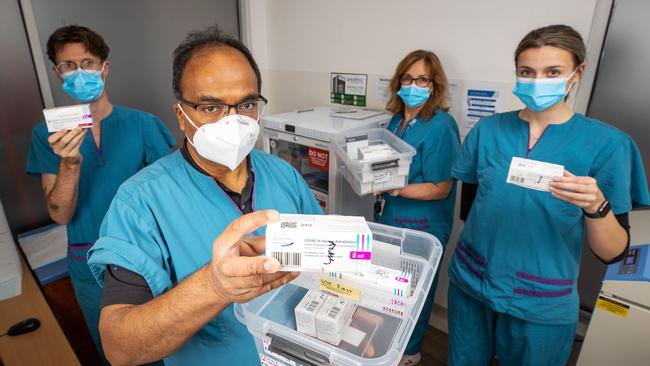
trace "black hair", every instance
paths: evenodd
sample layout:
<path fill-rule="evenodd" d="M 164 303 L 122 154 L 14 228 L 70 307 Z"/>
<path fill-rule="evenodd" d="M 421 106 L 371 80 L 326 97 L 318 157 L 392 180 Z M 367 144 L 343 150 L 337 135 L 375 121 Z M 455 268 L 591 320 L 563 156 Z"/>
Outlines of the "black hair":
<path fill-rule="evenodd" d="M 174 94 L 177 99 L 182 99 L 181 83 L 181 79 L 185 66 L 194 53 L 200 50 L 211 47 L 220 48 L 225 47 L 234 49 L 242 53 L 246 58 L 250 64 L 257 78 L 258 91 L 261 91 L 261 76 L 258 66 L 248 48 L 240 41 L 220 31 L 217 24 L 203 30 L 190 32 L 174 51 L 173 56 L 173 88 Z"/>
<path fill-rule="evenodd" d="M 50 36 L 47 43 L 47 54 L 52 63 L 56 64 L 56 53 L 62 49 L 67 43 L 82 43 L 90 53 L 98 57 L 104 62 L 107 58 L 111 49 L 109 47 L 105 42 L 102 36 L 87 27 L 76 25 L 69 25 L 56 29 Z"/>

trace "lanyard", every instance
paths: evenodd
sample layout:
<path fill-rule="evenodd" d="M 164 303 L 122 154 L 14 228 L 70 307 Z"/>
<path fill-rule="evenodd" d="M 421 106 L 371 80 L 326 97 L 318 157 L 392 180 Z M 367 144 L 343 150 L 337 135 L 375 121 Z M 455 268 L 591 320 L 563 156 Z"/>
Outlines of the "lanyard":
<path fill-rule="evenodd" d="M 401 127 L 403 120 L 399 122 L 393 131 L 392 131 L 397 137 L 402 138 L 402 137 L 417 121 L 418 117 L 414 117 L 411 121 L 407 122 L 405 127 L 401 128 Z"/>
<path fill-rule="evenodd" d="M 226 197 L 235 209 L 239 212 L 240 216 L 243 216 L 244 214 L 242 210 L 232 199 L 225 191 L 213 176 L 212 178 L 215 183 L 217 187 Z M 255 186 L 255 178 L 254 172 L 251 167 L 251 173 L 253 177 L 253 186 L 251 194 L 251 200 L 252 212 L 256 211 L 255 206 L 254 200 Z M 260 234 L 257 229 L 251 233 L 255 236 L 260 236 Z M 249 163 L 250 165 L 250 160 Z"/>

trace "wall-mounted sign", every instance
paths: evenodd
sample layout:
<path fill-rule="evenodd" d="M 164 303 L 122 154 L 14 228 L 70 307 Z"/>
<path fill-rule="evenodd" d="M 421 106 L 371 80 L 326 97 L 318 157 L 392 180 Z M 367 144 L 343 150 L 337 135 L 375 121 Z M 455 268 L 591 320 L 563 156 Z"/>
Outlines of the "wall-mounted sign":
<path fill-rule="evenodd" d="M 330 85 L 331 93 L 331 103 L 359 106 L 366 106 L 367 78 L 367 74 L 334 73 L 331 73 L 331 81 Z"/>

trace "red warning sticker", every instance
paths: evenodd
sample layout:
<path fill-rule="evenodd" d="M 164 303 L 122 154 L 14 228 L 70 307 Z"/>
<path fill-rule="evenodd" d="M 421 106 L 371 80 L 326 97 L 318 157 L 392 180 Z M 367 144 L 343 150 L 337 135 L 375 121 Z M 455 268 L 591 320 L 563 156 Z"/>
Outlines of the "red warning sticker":
<path fill-rule="evenodd" d="M 309 165 L 318 168 L 322 170 L 329 170 L 329 151 L 311 147 L 308 147 L 308 156 L 309 154 L 308 163 Z"/>

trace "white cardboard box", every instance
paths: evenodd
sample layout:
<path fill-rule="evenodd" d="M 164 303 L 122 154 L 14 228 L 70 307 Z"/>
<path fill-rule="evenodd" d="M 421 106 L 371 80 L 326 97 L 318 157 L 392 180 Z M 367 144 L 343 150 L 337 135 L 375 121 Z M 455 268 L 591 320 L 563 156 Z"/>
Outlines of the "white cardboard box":
<path fill-rule="evenodd" d="M 343 330 L 349 326 L 353 315 L 357 308 L 356 304 L 334 297 L 330 296 L 323 305 L 316 316 L 316 323 L 318 338 L 319 339 L 337 346 L 341 341 Z"/>
<path fill-rule="evenodd" d="M 327 215 L 280 215 L 280 221 L 267 225 L 266 234 L 266 255 L 276 258 L 280 262 L 282 271 L 304 271 L 321 272 L 325 271 L 348 272 L 365 272 L 369 266 L 372 258 L 372 233 L 369 228 L 364 217 Z"/>
<path fill-rule="evenodd" d="M 316 315 L 330 295 L 317 291 L 309 290 L 294 310 L 295 314 L 297 331 L 309 335 L 313 337 L 317 337 L 316 319 Z"/>
<path fill-rule="evenodd" d="M 412 277 L 411 273 L 371 264 L 367 273 L 343 273 L 331 272 L 327 274 L 332 278 L 337 279 L 344 279 L 351 283 L 356 284 L 358 288 L 367 289 L 371 289 L 381 294 L 381 296 L 392 296 L 405 298 L 410 296 L 412 281 Z"/>

